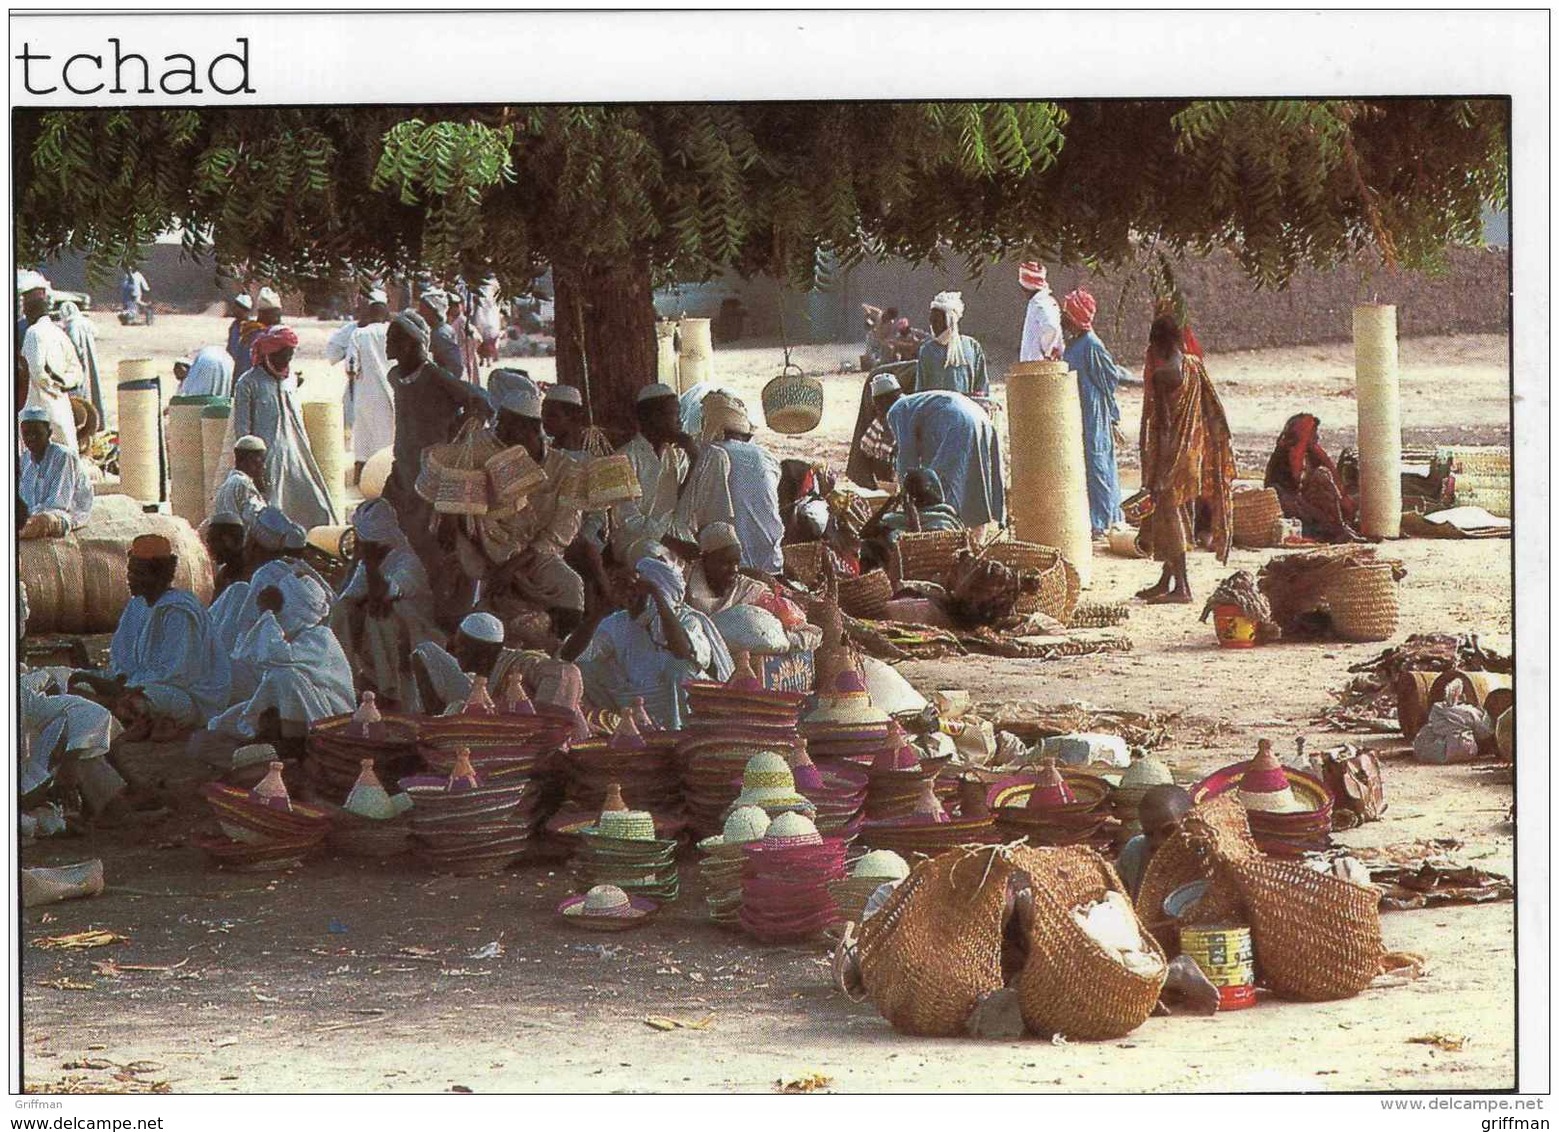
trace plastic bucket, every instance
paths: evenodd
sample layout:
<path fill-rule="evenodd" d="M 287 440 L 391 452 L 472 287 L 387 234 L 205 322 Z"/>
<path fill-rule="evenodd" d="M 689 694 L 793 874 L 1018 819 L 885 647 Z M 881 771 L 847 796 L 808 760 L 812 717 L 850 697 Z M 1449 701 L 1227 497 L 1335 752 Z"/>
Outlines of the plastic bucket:
<path fill-rule="evenodd" d="M 1256 623 L 1247 617 L 1238 605 L 1230 604 L 1219 604 L 1214 607 L 1213 614 L 1215 631 L 1220 646 L 1226 648 L 1254 648 L 1257 644 Z"/>
<path fill-rule="evenodd" d="M 1220 999 L 1220 1010 L 1242 1009 L 1255 1004 L 1254 955 L 1249 927 L 1224 925 L 1220 926 L 1185 926 L 1180 929 L 1180 945 L 1182 953 L 1190 956 L 1212 984 L 1218 988 Z"/>

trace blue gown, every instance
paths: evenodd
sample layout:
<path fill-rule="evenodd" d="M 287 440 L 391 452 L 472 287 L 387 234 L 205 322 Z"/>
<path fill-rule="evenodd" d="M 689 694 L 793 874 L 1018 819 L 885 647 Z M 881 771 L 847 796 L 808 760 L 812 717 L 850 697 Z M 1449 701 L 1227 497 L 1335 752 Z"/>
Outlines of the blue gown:
<path fill-rule="evenodd" d="M 920 467 L 935 471 L 941 482 L 946 502 L 953 507 L 966 527 L 976 527 L 989 522 L 1005 523 L 1005 492 L 999 433 L 983 409 L 961 393 L 937 390 L 903 396 L 887 412 L 887 423 L 897 443 L 896 474 L 901 483 L 908 472 Z"/>
<path fill-rule="evenodd" d="M 1095 535 L 1124 520 L 1112 429 L 1119 422 L 1120 412 L 1116 397 L 1117 386 L 1125 375 L 1098 337 L 1090 330 L 1073 340 L 1064 351 L 1063 360 L 1077 375 L 1082 414 L 1084 452 L 1091 527 Z"/>

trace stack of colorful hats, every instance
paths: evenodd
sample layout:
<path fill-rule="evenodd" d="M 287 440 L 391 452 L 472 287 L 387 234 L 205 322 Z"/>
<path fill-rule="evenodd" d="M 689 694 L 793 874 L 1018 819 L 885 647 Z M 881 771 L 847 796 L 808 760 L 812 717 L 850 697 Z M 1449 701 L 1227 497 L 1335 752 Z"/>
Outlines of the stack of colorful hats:
<path fill-rule="evenodd" d="M 1153 755 L 1144 753 L 1135 757 L 1122 775 L 1119 784 L 1110 791 L 1110 804 L 1115 816 L 1122 822 L 1121 837 L 1129 837 L 1141 832 L 1137 811 L 1144 794 L 1155 785 L 1173 785 L 1172 773 L 1167 764 Z"/>
<path fill-rule="evenodd" d="M 935 792 L 933 780 L 926 778 L 921 780 L 913 809 L 907 817 L 867 821 L 861 829 L 861 841 L 876 849 L 888 849 L 904 855 L 917 854 L 932 857 L 960 845 L 992 843 L 996 838 L 995 824 L 990 812 L 956 819 L 949 816 Z"/>
<path fill-rule="evenodd" d="M 1267 740 L 1260 740 L 1255 759 L 1220 769 L 1192 789 L 1193 802 L 1202 802 L 1235 789 L 1258 847 L 1270 855 L 1292 857 L 1329 848 L 1334 797 L 1324 783 L 1310 774 L 1281 765 Z"/>
<path fill-rule="evenodd" d="M 557 913 L 568 926 L 594 931 L 622 931 L 641 926 L 653 918 L 659 907 L 654 901 L 626 893 L 622 888 L 612 885 L 596 885 L 585 893 L 567 898 L 558 905 Z"/>
<path fill-rule="evenodd" d="M 811 818 L 815 816 L 816 806 L 797 791 L 794 774 L 785 756 L 777 752 L 765 751 L 751 756 L 743 770 L 742 789 L 731 805 L 732 809 L 747 806 L 760 807 L 771 819 L 785 812 L 800 812 Z"/>
<path fill-rule="evenodd" d="M 630 894 L 661 902 L 675 900 L 679 891 L 675 840 L 656 838 L 653 816 L 647 811 L 612 808 L 603 809 L 596 824 L 579 832 L 580 848 L 574 859 L 577 871 L 584 886 L 616 885 Z M 620 805 L 620 791 L 609 791 L 608 805 Z"/>
<path fill-rule="evenodd" d="M 647 810 L 653 814 L 658 837 L 674 838 L 685 823 L 682 813 L 682 788 L 676 752 L 679 734 L 667 731 L 641 732 L 631 712 L 625 712 L 612 737 L 572 743 L 562 752 L 560 760 L 566 774 L 564 803 L 558 813 L 547 822 L 547 831 L 567 837 L 594 823 L 597 814 L 605 807 L 609 786 L 618 786 L 623 808 Z"/>
<path fill-rule="evenodd" d="M 479 875 L 502 870 L 526 852 L 536 827 L 542 788 L 539 781 L 526 775 L 511 775 L 488 783 L 474 769 L 469 751 L 458 749 L 449 777 L 422 775 L 401 780 L 400 786 L 412 797 L 411 824 L 417 854 L 435 868 L 464 875 Z"/>
<path fill-rule="evenodd" d="M 411 849 L 411 828 L 409 814 L 413 802 L 409 794 L 403 793 L 392 796 L 385 790 L 374 768 L 373 760 L 365 757 L 361 762 L 360 776 L 341 807 L 329 807 L 333 820 L 328 839 L 331 847 L 347 855 L 386 859 Z"/>
<path fill-rule="evenodd" d="M 882 884 L 905 879 L 911 870 L 905 859 L 896 852 L 884 849 L 875 849 L 860 857 L 850 868 L 848 876 L 830 883 L 830 890 L 842 920 L 860 922 L 867 901 Z"/>
<path fill-rule="evenodd" d="M 870 761 L 889 739 L 892 722 L 888 714 L 874 706 L 861 671 L 846 665 L 828 684 L 820 683 L 814 708 L 801 718 L 799 730 L 812 756 L 820 765 L 833 760 L 847 759 L 865 763 Z"/>
<path fill-rule="evenodd" d="M 697 681 L 687 684 L 691 718 L 681 733 L 677 750 L 681 766 L 684 803 L 690 826 L 698 836 L 710 836 L 722 830 L 725 814 L 743 788 L 742 781 L 747 763 L 757 754 L 791 752 L 800 745 L 795 726 L 804 697 L 799 694 L 767 691 L 744 664 L 727 683 Z"/>
<path fill-rule="evenodd" d="M 471 764 L 484 783 L 523 781 L 549 768 L 553 757 L 571 738 L 572 723 L 556 715 L 514 715 L 469 711 L 458 714 L 421 719 L 418 726 L 418 749 L 428 769 L 436 774 L 452 774 L 457 753 L 464 749 Z"/>
<path fill-rule="evenodd" d="M 771 823 L 769 815 L 757 806 L 736 807 L 727 818 L 722 834 L 700 840 L 697 847 L 704 855 L 700 862 L 700 877 L 703 882 L 710 918 L 715 923 L 729 927 L 739 926 L 739 914 L 741 906 L 741 879 L 746 858 L 743 847 L 761 839 Z"/>
<path fill-rule="evenodd" d="M 897 723 L 893 722 L 883 745 L 876 752 L 869 767 L 869 781 L 864 807 L 865 820 L 869 823 L 910 817 L 924 798 L 922 783 L 934 786 L 936 775 L 946 762 L 945 758 L 927 759 Z"/>
<path fill-rule="evenodd" d="M 824 839 L 809 819 L 792 811 L 773 819 L 761 840 L 744 847 L 747 858 L 742 877 L 742 904 L 738 915 L 742 928 L 763 942 L 795 942 L 813 938 L 838 921 L 838 913 L 828 885 L 844 875 L 844 842 L 839 839 Z"/>
<path fill-rule="evenodd" d="M 1023 776 L 998 782 L 988 793 L 988 804 L 1001 835 L 1027 838 L 1031 844 L 1057 846 L 1082 844 L 1105 851 L 1114 843 L 1120 825 L 1107 804 L 1110 788 L 1105 779 L 1069 768 L 1063 775 L 1053 759 L 1044 761 L 1037 777 Z"/>
<path fill-rule="evenodd" d="M 839 837 L 849 841 L 859 831 L 869 782 L 869 769 L 849 760 L 832 760 L 825 768 L 814 764 L 804 743 L 793 755 L 791 761 L 796 790 L 816 806 L 814 822 L 825 837 Z"/>
<path fill-rule="evenodd" d="M 272 760 L 262 781 L 249 791 L 217 783 L 208 783 L 202 790 L 220 825 L 223 836 L 198 838 L 196 843 L 220 866 L 253 871 L 291 868 L 326 839 L 331 819 L 324 810 L 292 801 L 282 776 L 283 762 Z"/>
<path fill-rule="evenodd" d="M 414 717 L 381 714 L 376 705 L 374 692 L 363 692 L 361 705 L 354 712 L 322 719 L 310 725 L 303 762 L 308 787 L 316 797 L 338 804 L 355 785 L 360 774 L 362 758 L 371 758 L 381 781 L 397 781 L 400 777 L 416 773 L 422 765 L 417 748 L 417 726 Z"/>

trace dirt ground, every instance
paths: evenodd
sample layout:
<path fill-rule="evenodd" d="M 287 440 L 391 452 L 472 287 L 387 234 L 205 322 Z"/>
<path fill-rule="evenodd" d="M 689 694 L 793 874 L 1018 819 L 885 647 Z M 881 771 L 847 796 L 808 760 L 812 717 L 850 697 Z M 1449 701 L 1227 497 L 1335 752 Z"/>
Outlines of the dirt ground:
<path fill-rule="evenodd" d="M 557 924 L 550 909 L 574 889 L 566 866 L 529 866 L 489 880 L 436 877 L 407 862 L 381 866 L 320 858 L 287 875 L 244 875 L 211 870 L 189 840 L 205 817 L 186 789 L 172 818 L 145 832 L 45 841 L 25 851 L 28 865 L 103 857 L 111 887 L 103 897 L 23 913 L 25 1083 L 34 1089 L 76 1078 L 111 1086 L 116 1067 L 144 1061 L 128 1077 L 185 1092 L 348 1091 L 769 1091 L 777 1080 L 821 1073 L 835 1091 L 1153 1091 L 1492 1090 L 1515 1085 L 1513 904 L 1388 913 L 1382 918 L 1387 946 L 1428 957 L 1424 979 L 1323 1006 L 1274 1002 L 1214 1018 L 1156 1017 L 1119 1043 L 929 1041 L 896 1036 L 869 1005 L 853 1005 L 831 990 L 825 946 L 765 947 L 707 924 L 692 856 L 683 869 L 684 895 L 645 930 L 618 936 L 579 935 Z M 974 697 L 1182 712 L 1165 756 L 1185 781 L 1249 754 L 1262 736 L 1288 751 L 1301 734 L 1314 744 L 1340 737 L 1316 722 L 1352 665 L 1383 645 L 1289 644 L 1246 653 L 1218 649 L 1193 608 L 1134 608 L 1131 653 L 1044 662 L 988 659 L 904 664 L 902 671 L 921 690 L 966 687 Z M 1452 836 L 1469 862 L 1506 874 L 1513 870 L 1512 789 L 1485 766 L 1430 768 L 1413 763 L 1399 737 L 1354 736 L 1384 754 L 1390 807 L 1385 820 L 1336 837 L 1359 849 Z M 1318 412 L 1329 447 L 1352 442 L 1351 347 L 1341 345 L 1209 357 L 1235 431 L 1243 468 L 1258 467 L 1287 414 L 1302 408 Z M 1508 443 L 1509 383 L 1504 337 L 1404 341 L 1402 345 L 1406 442 Z M 1386 549 L 1406 564 L 1399 638 L 1418 631 L 1477 631 L 1506 648 L 1512 631 L 1511 542 L 1402 541 Z M 106 373 L 120 355 L 171 358 L 223 336 L 222 320 L 164 317 L 150 330 L 99 323 Z M 827 378 L 828 414 L 817 434 L 775 442 L 776 451 L 843 460 L 860 385 L 852 374 Z M 762 383 L 779 370 L 780 349 L 770 346 L 717 353 L 716 372 L 756 405 Z M 1097 556 L 1090 599 L 1123 600 L 1156 574 L 1151 563 Z M 126 751 L 132 767 L 177 789 L 199 779 L 174 751 L 144 746 Z M 316 360 L 328 327 L 301 326 L 306 398 L 338 389 L 339 378 Z M 92 927 L 124 934 L 127 942 L 84 952 L 37 950 L 37 939 Z M 1256 568 L 1271 551 L 1235 551 L 1227 567 L 1194 555 L 1192 585 L 1204 593 L 1233 568 Z M 832 372 L 853 351 L 845 346 L 801 348 L 795 358 L 811 372 Z M 644 1021 L 654 1014 L 708 1025 L 662 1032 Z M 1127 390 L 1121 401 L 1128 433 L 1135 429 L 1141 395 Z M 1467 1039 L 1456 1053 L 1419 1040 L 1439 1033 Z M 549 359 L 512 362 L 550 379 Z"/>

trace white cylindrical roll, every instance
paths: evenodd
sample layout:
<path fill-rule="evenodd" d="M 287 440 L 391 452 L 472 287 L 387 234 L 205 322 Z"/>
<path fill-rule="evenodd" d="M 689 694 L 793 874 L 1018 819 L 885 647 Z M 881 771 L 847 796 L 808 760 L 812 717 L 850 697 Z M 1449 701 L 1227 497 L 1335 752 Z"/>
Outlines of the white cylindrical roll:
<path fill-rule="evenodd" d="M 679 360 L 674 339 L 669 336 L 660 336 L 657 340 L 657 382 L 685 392 L 678 377 Z"/>
<path fill-rule="evenodd" d="M 676 389 L 683 393 L 700 382 L 710 382 L 714 380 L 712 335 L 710 319 L 684 317 L 679 321 L 680 341 Z"/>
<path fill-rule="evenodd" d="M 1364 536 L 1394 538 L 1400 537 L 1401 509 L 1401 429 L 1396 307 L 1389 305 L 1362 305 L 1354 308 L 1354 327 L 1360 482 L 1359 525 Z"/>
<path fill-rule="evenodd" d="M 684 356 L 677 359 L 677 388 L 681 394 L 700 382 L 711 382 L 713 378 L 712 358 L 706 357 L 688 357 Z"/>
<path fill-rule="evenodd" d="M 197 527 L 208 513 L 202 430 L 202 414 L 205 408 L 204 398 L 190 399 L 175 397 L 170 405 L 167 430 L 168 461 L 170 474 L 169 499 L 172 513 Z"/>
<path fill-rule="evenodd" d="M 1092 543 L 1086 486 L 1082 416 L 1076 376 L 1063 361 L 1020 362 L 1009 371 L 1007 382 L 1007 412 L 1013 484 L 1009 493 L 1014 537 L 1058 549 L 1077 571 L 1083 587 L 1091 585 Z"/>
<path fill-rule="evenodd" d="M 121 485 L 125 494 L 146 503 L 157 503 L 163 500 L 162 453 L 160 394 L 156 379 L 139 378 L 119 383 L 117 399 L 118 437 L 118 462 Z"/>
<path fill-rule="evenodd" d="M 347 461 L 344 437 L 344 421 L 343 406 L 340 401 L 310 401 L 301 405 L 304 423 L 310 446 L 337 515 L 344 511 L 345 484 Z"/>
<path fill-rule="evenodd" d="M 201 427 L 205 488 L 204 493 L 208 504 L 221 484 L 216 482 L 223 459 L 223 446 L 231 413 L 230 403 L 220 403 L 207 406 L 201 413 Z"/>

